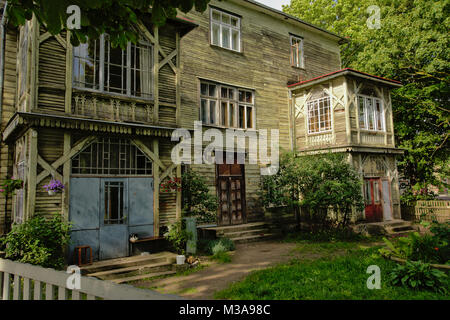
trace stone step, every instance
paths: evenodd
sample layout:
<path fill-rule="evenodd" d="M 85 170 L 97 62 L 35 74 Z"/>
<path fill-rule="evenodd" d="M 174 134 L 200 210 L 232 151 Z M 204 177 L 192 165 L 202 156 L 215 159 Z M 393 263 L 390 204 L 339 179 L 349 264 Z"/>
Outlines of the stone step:
<path fill-rule="evenodd" d="M 271 234 L 257 235 L 246 236 L 235 238 L 233 240 L 236 244 L 240 244 L 245 243 L 258 241 L 269 240 L 274 238 L 279 235 L 277 234 L 273 234 L 269 233 Z"/>
<path fill-rule="evenodd" d="M 111 280 L 113 282 L 118 284 L 123 283 L 140 280 L 145 279 L 153 278 L 155 277 L 167 275 L 171 275 L 176 274 L 176 271 L 165 271 L 163 272 L 159 272 L 144 274 L 133 276 L 122 278 Z"/>
<path fill-rule="evenodd" d="M 388 230 L 395 233 L 405 231 L 416 231 L 416 229 L 411 226 L 401 226 L 397 227 L 393 227 L 391 230 Z"/>
<path fill-rule="evenodd" d="M 172 271 L 173 263 L 169 262 L 162 262 L 160 263 L 154 263 L 146 265 L 141 265 L 123 268 L 114 269 L 90 274 L 86 276 L 96 277 L 103 280 L 109 280 L 122 278 L 151 273 L 157 272 L 168 271 Z"/>
<path fill-rule="evenodd" d="M 254 229 L 238 231 L 228 232 L 227 232 L 220 236 L 223 237 L 224 237 L 232 239 L 246 236 L 257 235 L 262 235 L 270 233 L 270 230 L 266 228 L 262 229 Z"/>
<path fill-rule="evenodd" d="M 223 227 L 205 228 L 207 230 L 215 230 L 217 235 L 219 236 L 225 233 L 242 231 L 249 230 L 262 229 L 267 227 L 267 223 L 265 222 L 258 222 L 256 223 L 252 223 L 240 225 L 226 226 Z"/>
<path fill-rule="evenodd" d="M 171 263 L 175 262 L 176 258 L 175 254 L 168 252 L 163 252 L 161 253 L 152 254 L 146 255 L 134 256 L 122 258 L 112 259 L 95 262 L 91 265 L 85 266 L 80 268 L 83 275 L 85 274 L 89 274 L 116 269 L 138 266 L 143 265 L 147 265 L 155 263 L 163 263 L 161 262 Z"/>

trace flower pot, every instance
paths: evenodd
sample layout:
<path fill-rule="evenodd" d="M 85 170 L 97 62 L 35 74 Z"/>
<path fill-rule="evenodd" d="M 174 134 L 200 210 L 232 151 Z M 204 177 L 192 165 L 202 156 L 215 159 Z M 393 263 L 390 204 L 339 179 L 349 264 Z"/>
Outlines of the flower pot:
<path fill-rule="evenodd" d="M 185 259 L 186 259 L 185 255 L 177 255 L 176 258 L 177 265 L 183 265 L 185 263 Z"/>
<path fill-rule="evenodd" d="M 48 194 L 50 195 L 54 195 L 56 192 L 52 190 L 48 190 Z"/>

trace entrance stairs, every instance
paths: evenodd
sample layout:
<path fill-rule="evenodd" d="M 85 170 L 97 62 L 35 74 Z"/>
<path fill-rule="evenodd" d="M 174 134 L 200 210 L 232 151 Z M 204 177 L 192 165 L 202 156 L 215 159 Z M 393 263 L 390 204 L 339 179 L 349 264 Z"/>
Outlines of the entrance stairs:
<path fill-rule="evenodd" d="M 108 280 L 119 284 L 143 279 L 147 279 L 162 276 L 172 275 L 176 273 L 174 266 L 176 259 L 176 254 L 168 252 L 160 252 L 162 253 L 149 254 L 113 259 L 98 261 L 93 263 L 93 264 L 81 267 L 81 273 L 86 276 L 95 277 L 102 280 Z"/>
<path fill-rule="evenodd" d="M 219 226 L 207 227 L 201 228 L 203 232 L 212 233 L 218 238 L 228 238 L 232 240 L 236 243 L 246 243 L 250 242 L 267 240 L 272 239 L 277 237 L 281 234 L 280 230 L 271 228 L 268 223 L 264 222 L 254 222 L 240 225 L 226 226 Z"/>
<path fill-rule="evenodd" d="M 369 234 L 382 234 L 388 237 L 399 237 L 408 236 L 409 233 L 419 231 L 418 227 L 414 225 L 411 221 L 407 221 L 399 219 L 395 219 L 397 220 L 393 220 L 381 222 L 367 223 L 355 225 L 355 231 L 362 232 L 366 232 Z"/>

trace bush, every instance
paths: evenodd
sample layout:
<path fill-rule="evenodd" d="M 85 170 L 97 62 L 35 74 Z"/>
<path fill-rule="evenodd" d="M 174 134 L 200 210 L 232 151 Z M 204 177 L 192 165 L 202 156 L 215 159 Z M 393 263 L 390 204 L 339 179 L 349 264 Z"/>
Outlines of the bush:
<path fill-rule="evenodd" d="M 220 251 L 222 252 L 218 252 L 211 257 L 214 260 L 218 261 L 220 263 L 228 263 L 232 261 L 231 257 L 228 252 L 226 252 Z"/>
<path fill-rule="evenodd" d="M 42 216 L 37 215 L 23 223 L 18 225 L 14 225 L 12 229 L 5 238 L 1 240 L 6 247 L 6 258 L 18 261 L 24 263 L 28 263 L 45 267 L 59 269 L 63 269 L 65 264 L 64 252 L 70 238 L 69 233 L 70 229 L 70 225 L 66 223 L 60 215 L 55 215 L 52 219 L 47 219 Z"/>
<path fill-rule="evenodd" d="M 209 255 L 213 255 L 221 250 L 223 250 L 223 252 L 230 251 L 234 251 L 235 249 L 235 245 L 233 241 L 231 239 L 227 238 L 219 238 L 221 239 L 209 240 L 205 239 L 199 240 L 198 245 L 199 250 Z"/>
<path fill-rule="evenodd" d="M 439 270 L 431 268 L 430 265 L 421 261 L 406 261 L 405 265 L 398 265 L 389 275 L 390 282 L 394 285 L 399 285 L 415 289 L 425 289 L 434 291 L 443 294 L 447 294 L 448 280 L 448 276 L 443 272 Z"/>
<path fill-rule="evenodd" d="M 189 239 L 190 235 L 191 234 L 186 231 L 184 220 L 180 221 L 178 221 L 172 224 L 168 227 L 168 232 L 163 235 L 167 238 L 167 239 L 172 245 L 175 251 L 179 254 L 184 254 L 186 249 L 186 244 Z"/>

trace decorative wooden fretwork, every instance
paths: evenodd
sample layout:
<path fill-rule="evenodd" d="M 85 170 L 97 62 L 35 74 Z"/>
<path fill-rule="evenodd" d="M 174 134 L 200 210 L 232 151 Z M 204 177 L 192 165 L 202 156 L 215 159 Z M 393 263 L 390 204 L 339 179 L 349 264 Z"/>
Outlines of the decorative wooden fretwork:
<path fill-rule="evenodd" d="M 334 144 L 334 140 L 332 132 L 327 134 L 309 135 L 307 137 L 307 143 L 308 147 L 314 146 L 325 145 Z"/>
<path fill-rule="evenodd" d="M 153 123 L 154 119 L 153 107 L 152 103 L 130 102 L 116 98 L 99 97 L 99 98 L 86 94 L 74 94 L 72 104 L 72 114 L 95 119 L 122 122 Z"/>

